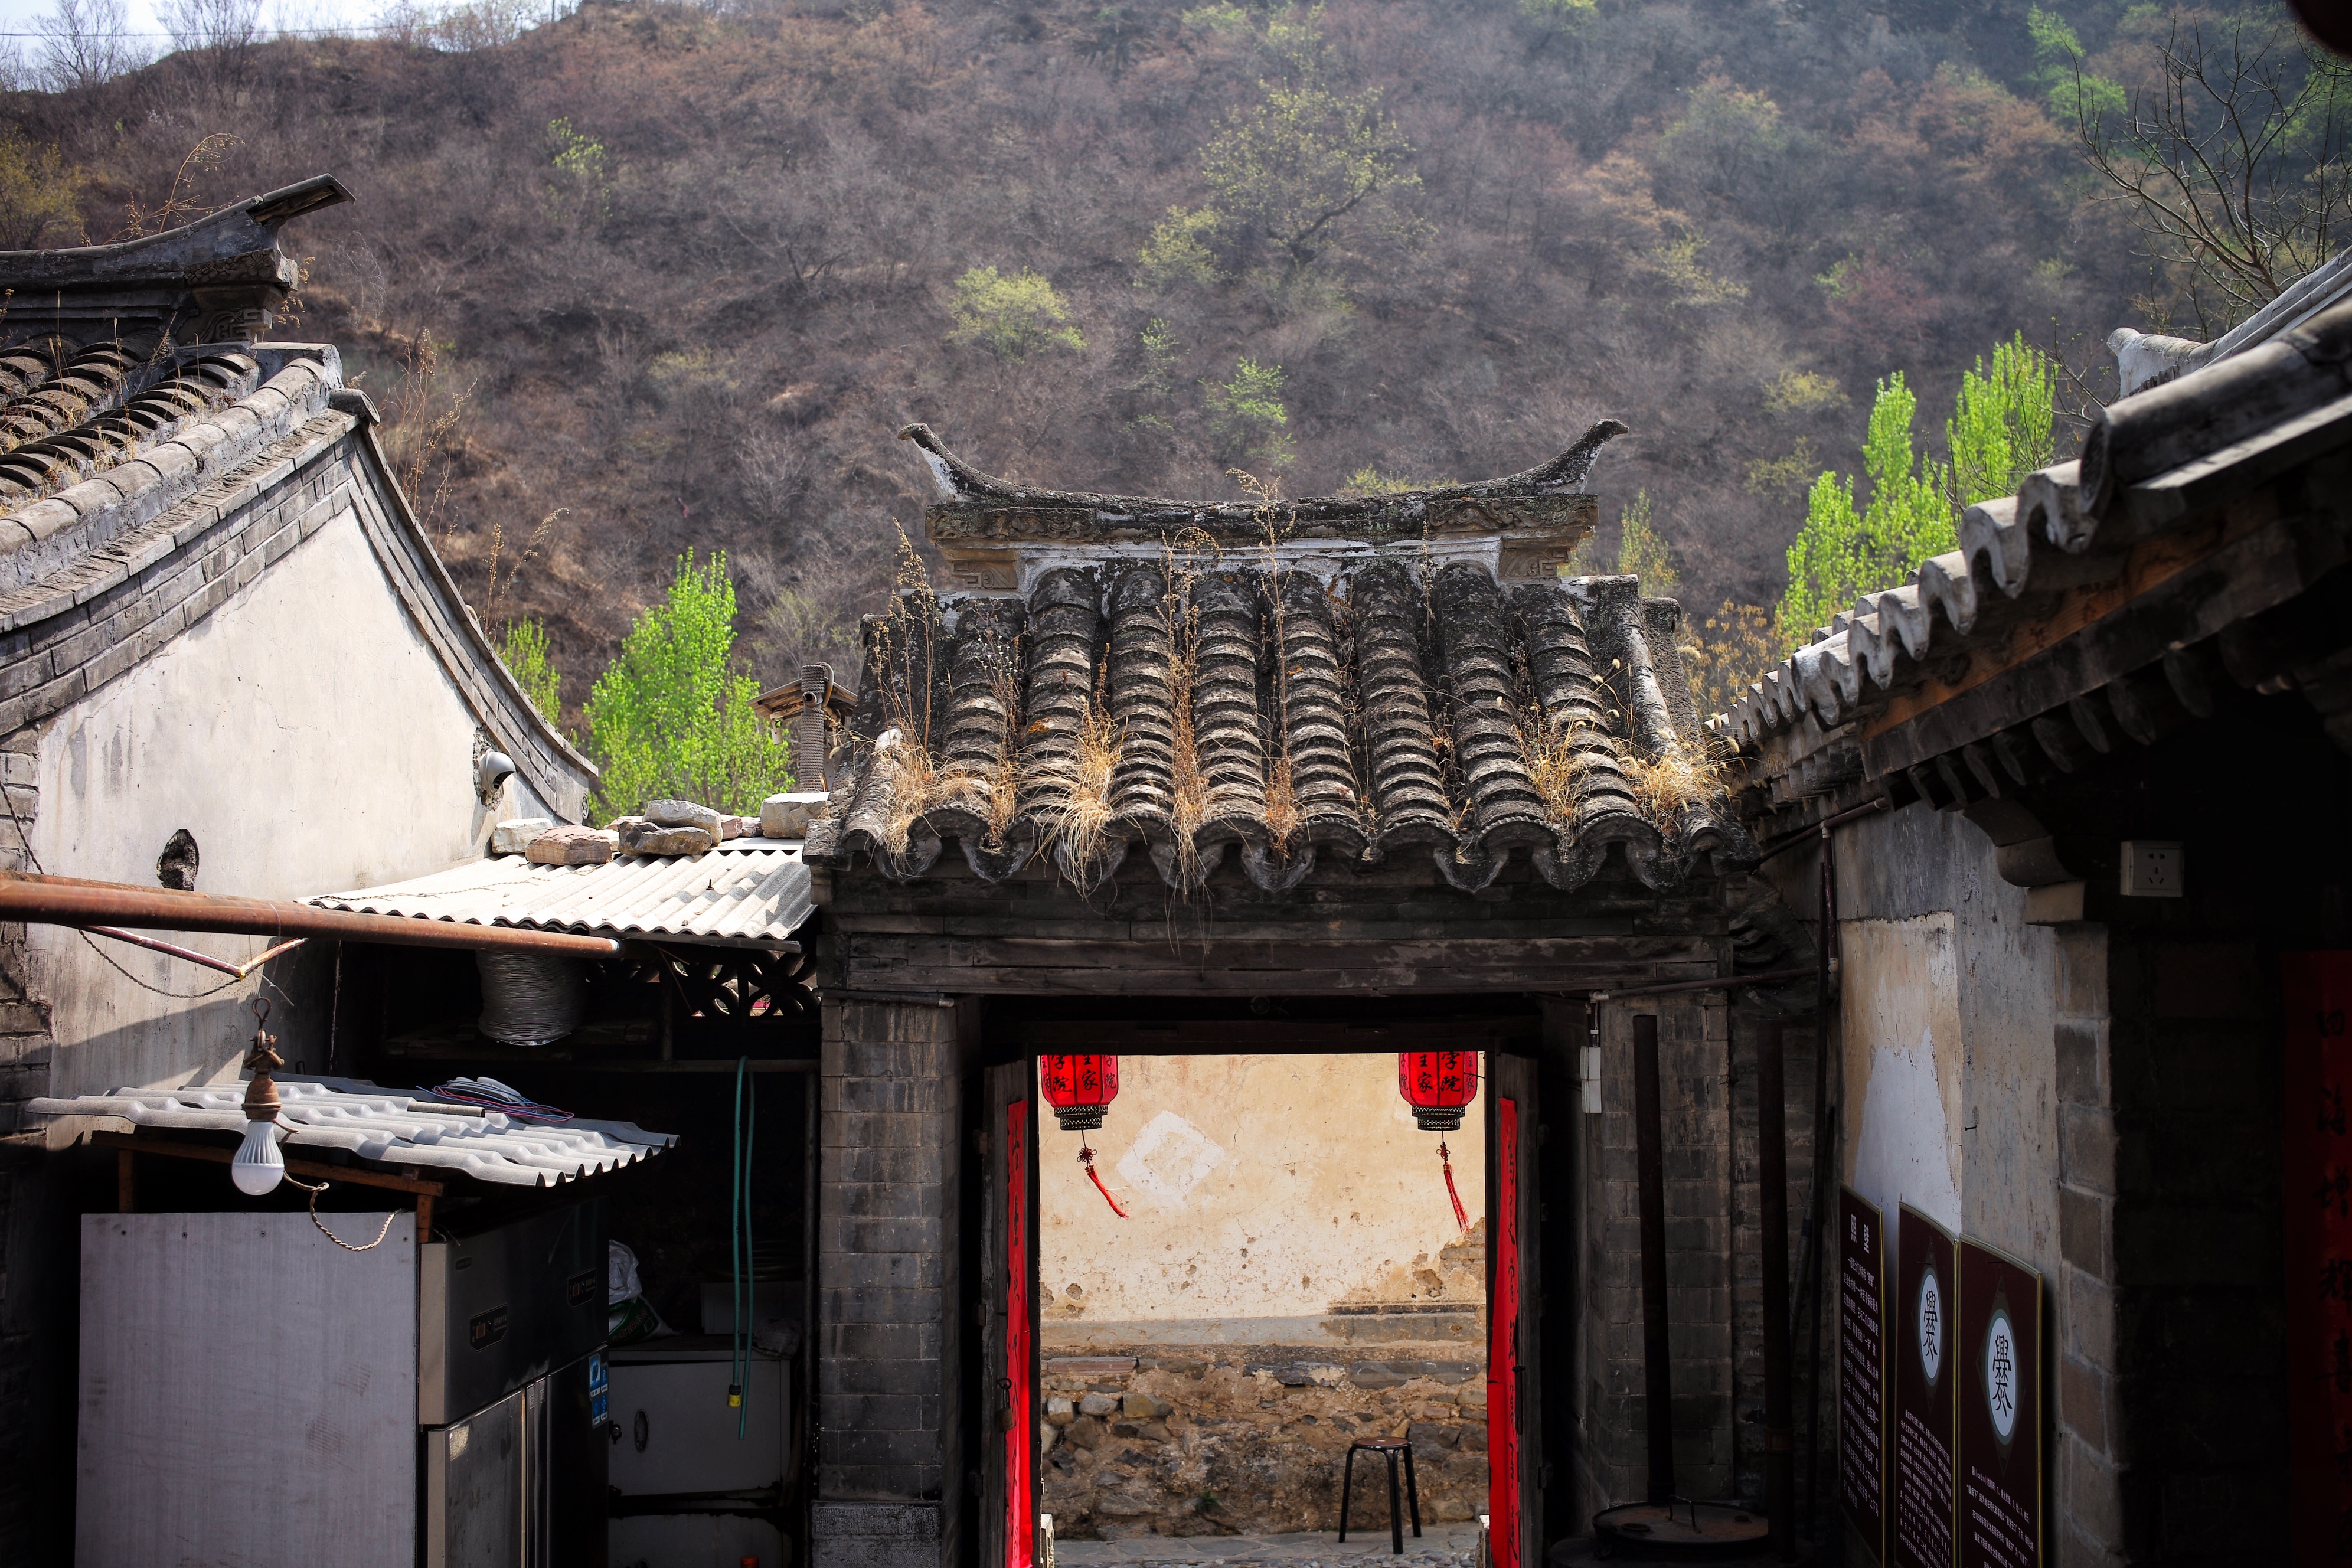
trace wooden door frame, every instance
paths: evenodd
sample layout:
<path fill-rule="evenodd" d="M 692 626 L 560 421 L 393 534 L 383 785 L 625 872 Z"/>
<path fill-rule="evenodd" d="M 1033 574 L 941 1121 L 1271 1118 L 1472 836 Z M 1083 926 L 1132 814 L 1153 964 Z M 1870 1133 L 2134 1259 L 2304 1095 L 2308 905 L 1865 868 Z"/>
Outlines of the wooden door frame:
<path fill-rule="evenodd" d="M 1544 1140 L 1539 1058 L 1532 1053 L 1488 1052 L 1485 1092 L 1487 1242 L 1486 1293 L 1488 1311 L 1489 1534 L 1495 1568 L 1543 1568 L 1545 1548 L 1546 1408 L 1543 1345 L 1543 1208 L 1540 1153 Z M 1507 1315 L 1501 1288 L 1507 1259 L 1518 1286 Z M 1508 1376 L 1498 1376 L 1497 1346 L 1513 1340 Z M 1507 1479 L 1514 1505 L 1507 1535 L 1502 1510 Z M 1510 1418 L 1504 1442 L 1496 1441 L 1497 1420 L 1507 1410 Z M 1510 1467 L 1495 1462 L 1499 1452 L 1512 1458 Z"/>
<path fill-rule="evenodd" d="M 1428 1016 L 1277 1018 L 1143 1016 L 1160 998 L 1072 998 L 1040 995 L 994 995 L 982 1032 L 980 1122 L 987 1192 L 980 1246 L 986 1279 L 983 1374 L 974 1403 L 983 1458 L 978 1506 L 979 1568 L 1004 1568 L 1003 1545 L 1003 1458 L 995 1420 L 1003 1341 L 1001 1258 L 1003 1125 L 994 1075 L 1009 1067 L 1025 1074 L 1034 1108 L 1035 1060 L 1038 1055 L 1087 1050 L 1133 1056 L 1379 1055 L 1409 1048 L 1478 1049 L 1488 1063 L 1500 1055 L 1523 1064 L 1528 1079 L 1519 1111 L 1523 1148 L 1521 1322 L 1524 1341 L 1548 1345 L 1553 1353 L 1530 1358 L 1523 1404 L 1528 1437 L 1521 1512 L 1526 1543 L 1518 1568 L 1542 1568 L 1547 1542 L 1576 1532 L 1575 1499 L 1558 1482 L 1574 1432 L 1577 1361 L 1555 1329 L 1576 1317 L 1576 1303 L 1555 1292 L 1575 1277 L 1574 1203 L 1559 1201 L 1575 1179 L 1564 1117 L 1576 1114 L 1575 1049 L 1582 1044 L 1583 1001 L 1539 993 L 1514 993 L 1524 1011 L 1436 1012 Z M 1034 1513 L 1043 1489 L 1035 1432 L 1043 1394 L 1037 1235 L 1039 1163 L 1034 1126 L 1027 1171 L 1033 1409 L 1027 1413 Z M 1486 1293 L 1491 1322 L 1495 1295 L 1494 1079 L 1482 1090 L 1489 1160 L 1481 1203 L 1489 1223 Z M 1024 1017 L 1024 1004 L 1047 1003 L 1060 1016 Z M 1347 1003 L 1337 997 L 1302 996 L 1289 999 L 1301 1007 Z"/>
<path fill-rule="evenodd" d="M 980 1568 L 1034 1568 L 1040 1461 L 1038 1426 L 1041 1373 L 1039 1298 L 1037 1113 L 1034 1057 L 982 1067 L 980 1097 L 985 1199 L 981 1208 L 980 1266 L 982 1279 L 981 1384 L 975 1403 L 981 1455 L 979 1507 L 974 1515 Z M 1013 1324 L 1010 1304 L 1014 1297 L 1025 1298 L 1026 1366 L 1015 1369 L 1009 1363 Z M 1018 1505 L 1010 1495 L 1009 1465 L 1020 1454 L 1016 1445 L 1025 1445 L 1027 1492 Z M 1018 1192 L 1023 1262 L 1013 1266 L 1007 1198 Z M 1013 1512 L 1017 1505 L 1025 1520 L 1025 1532 Z M 1013 1422 L 1007 1430 L 1001 1413 L 1010 1408 Z"/>

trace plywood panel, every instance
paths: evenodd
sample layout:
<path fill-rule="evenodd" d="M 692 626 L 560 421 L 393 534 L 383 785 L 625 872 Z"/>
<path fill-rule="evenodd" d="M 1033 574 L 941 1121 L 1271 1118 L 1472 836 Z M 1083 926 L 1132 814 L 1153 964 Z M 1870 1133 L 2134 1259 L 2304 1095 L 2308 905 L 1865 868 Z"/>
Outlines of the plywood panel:
<path fill-rule="evenodd" d="M 382 1247 L 362 1253 L 338 1247 L 303 1213 L 98 1215 L 83 1218 L 76 1559 L 82 1563 L 267 1568 L 295 1563 L 334 1563 L 341 1568 L 410 1568 L 415 1560 L 416 1253 L 413 1215 L 398 1213 Z M 338 1232 L 358 1240 L 374 1235 L 383 1215 L 331 1215 Z"/>

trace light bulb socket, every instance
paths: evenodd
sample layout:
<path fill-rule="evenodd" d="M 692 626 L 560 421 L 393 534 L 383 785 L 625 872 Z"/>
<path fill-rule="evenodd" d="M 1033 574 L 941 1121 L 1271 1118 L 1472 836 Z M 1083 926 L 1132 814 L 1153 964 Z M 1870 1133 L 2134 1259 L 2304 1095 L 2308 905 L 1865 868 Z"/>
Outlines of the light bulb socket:
<path fill-rule="evenodd" d="M 265 1071 L 257 1074 L 248 1083 L 244 1100 L 244 1111 L 249 1121 L 274 1122 L 282 1109 L 282 1102 L 273 1079 Z"/>

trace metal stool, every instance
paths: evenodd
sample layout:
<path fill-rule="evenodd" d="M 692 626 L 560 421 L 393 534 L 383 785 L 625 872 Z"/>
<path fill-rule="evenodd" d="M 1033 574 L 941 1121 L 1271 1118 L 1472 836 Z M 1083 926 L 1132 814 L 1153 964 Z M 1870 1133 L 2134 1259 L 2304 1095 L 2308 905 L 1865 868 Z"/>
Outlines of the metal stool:
<path fill-rule="evenodd" d="M 1346 1542 L 1354 1460 L 1359 1451 L 1373 1452 L 1386 1459 L 1393 1554 L 1402 1554 L 1402 1533 L 1397 1486 L 1397 1456 L 1402 1453 L 1413 1534 L 1416 1539 L 1423 1535 L 1411 1442 L 1403 1438 L 1361 1439 L 1350 1443 L 1345 1464 L 1339 1542 Z"/>

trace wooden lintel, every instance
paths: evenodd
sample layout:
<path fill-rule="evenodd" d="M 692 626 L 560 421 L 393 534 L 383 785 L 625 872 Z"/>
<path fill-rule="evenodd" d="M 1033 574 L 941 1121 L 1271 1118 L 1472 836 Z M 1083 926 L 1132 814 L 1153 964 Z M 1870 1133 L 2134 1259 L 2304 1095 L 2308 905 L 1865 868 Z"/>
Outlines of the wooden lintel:
<path fill-rule="evenodd" d="M 921 936 L 842 931 L 838 935 L 845 988 L 856 991 L 935 992 L 950 994 L 1114 995 L 1389 994 L 1556 993 L 1710 977 L 1719 971 L 1712 941 L 1679 936 L 1508 940 L 1452 939 L 1320 942 L 1085 941 L 1009 937 Z"/>
<path fill-rule="evenodd" d="M 1197 1019 L 1166 1022 L 1129 1019 L 1018 1019 L 1013 1026 L 1012 1037 L 1023 1049 L 1043 1053 L 1097 1051 L 1126 1055 L 1218 1053 L 1244 1055 L 1381 1053 L 1407 1049 L 1475 1049 L 1529 1044 L 1541 1037 L 1542 1017 L 1532 1014 L 1517 1017 L 1401 1019 L 1389 1023 L 1352 1022 L 1320 1019 Z"/>
<path fill-rule="evenodd" d="M 446 1184 L 352 1166 L 290 1158 L 283 1162 L 288 1173 L 308 1179 L 323 1179 L 394 1190 L 427 1197 L 440 1196 L 447 1191 Z M 133 1154 L 190 1159 L 222 1164 L 233 1163 L 235 1149 L 101 1131 L 91 1133 L 92 1143 Z"/>

